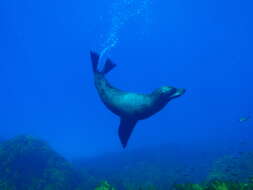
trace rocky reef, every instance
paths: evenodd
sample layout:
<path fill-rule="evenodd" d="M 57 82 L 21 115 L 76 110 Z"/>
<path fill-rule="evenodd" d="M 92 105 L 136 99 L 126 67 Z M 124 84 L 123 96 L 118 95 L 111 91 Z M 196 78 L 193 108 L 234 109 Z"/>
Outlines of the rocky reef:
<path fill-rule="evenodd" d="M 52 149 L 46 142 L 37 139 L 30 136 L 20 136 L 0 142 L 0 190 L 253 190 L 253 153 L 242 153 L 236 156 L 224 156 L 214 161 L 212 166 L 201 166 L 201 160 L 203 163 L 203 153 L 196 152 L 191 154 L 171 147 L 163 147 L 156 150 L 149 147 L 148 150 L 143 149 L 133 152 L 133 151 L 109 154 L 91 159 L 82 159 L 71 163 Z M 191 162 L 181 163 L 180 157 Z M 208 154 L 206 157 L 211 158 Z"/>
<path fill-rule="evenodd" d="M 18 136 L 18 137 L 5 141 L 0 144 L 0 189 L 3 190 L 71 190 L 78 190 L 80 183 L 81 179 L 79 175 L 65 159 L 50 148 L 47 143 L 40 140 L 35 139 L 29 136 Z"/>
<path fill-rule="evenodd" d="M 251 180 L 247 183 L 243 183 L 230 181 L 222 181 L 216 180 L 211 182 L 200 184 L 189 184 L 191 183 L 185 184 L 178 184 L 173 186 L 172 189 L 173 190 L 253 190 L 253 180 Z"/>
<path fill-rule="evenodd" d="M 220 158 L 213 162 L 211 169 L 208 174 L 207 181 L 218 180 L 226 181 L 243 182 L 248 182 L 248 181 L 253 175 L 253 153 L 251 152 L 240 152 L 239 154 L 235 155 L 227 155 Z"/>

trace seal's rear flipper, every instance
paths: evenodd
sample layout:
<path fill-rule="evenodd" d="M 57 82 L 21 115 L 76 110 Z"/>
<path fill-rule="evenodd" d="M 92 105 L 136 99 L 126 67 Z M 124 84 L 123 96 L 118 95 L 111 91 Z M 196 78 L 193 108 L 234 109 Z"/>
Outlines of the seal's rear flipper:
<path fill-rule="evenodd" d="M 133 120 L 128 118 L 124 118 L 122 117 L 120 122 L 119 131 L 119 137 L 123 147 L 124 149 L 127 145 L 127 143 L 135 126 L 137 122 L 137 120 Z"/>
<path fill-rule="evenodd" d="M 96 53 L 92 51 L 90 52 L 91 60 L 92 64 L 93 72 L 97 72 L 99 70 L 97 70 L 99 58 L 99 55 Z"/>
<path fill-rule="evenodd" d="M 100 58 L 99 54 L 95 52 L 91 51 L 90 53 L 91 59 L 92 64 L 93 72 L 99 72 L 98 69 L 99 58 Z M 112 69 L 117 65 L 115 64 L 109 59 L 107 59 L 105 64 L 101 72 L 99 73 L 106 74 L 112 70 Z"/>
<path fill-rule="evenodd" d="M 115 64 L 109 59 L 107 59 L 103 69 L 102 72 L 104 74 L 106 74 L 112 70 L 116 65 L 117 64 Z"/>

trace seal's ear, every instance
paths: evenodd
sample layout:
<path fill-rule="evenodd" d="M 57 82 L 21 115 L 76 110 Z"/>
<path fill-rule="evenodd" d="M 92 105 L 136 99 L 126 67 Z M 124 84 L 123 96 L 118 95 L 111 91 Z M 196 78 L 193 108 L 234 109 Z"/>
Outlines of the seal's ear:
<path fill-rule="evenodd" d="M 131 134 L 137 122 L 137 120 L 130 119 L 128 118 L 121 117 L 121 119 L 119 129 L 119 136 L 121 143 L 124 149 L 126 147 L 130 136 L 131 136 Z"/>

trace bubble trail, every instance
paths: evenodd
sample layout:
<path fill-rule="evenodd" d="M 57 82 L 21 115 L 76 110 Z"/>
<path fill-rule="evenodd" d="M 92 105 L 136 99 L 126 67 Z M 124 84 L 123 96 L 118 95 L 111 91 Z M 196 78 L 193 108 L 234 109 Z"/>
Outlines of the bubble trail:
<path fill-rule="evenodd" d="M 115 0 L 113 4 L 111 5 L 111 9 L 109 10 L 110 22 L 110 28 L 108 34 L 106 34 L 104 41 L 102 44 L 102 50 L 100 54 L 100 58 L 99 62 L 101 62 L 104 56 L 114 48 L 119 42 L 119 34 L 122 27 L 131 19 L 143 18 L 144 22 L 147 22 L 147 13 L 149 9 L 151 2 L 150 0 Z"/>

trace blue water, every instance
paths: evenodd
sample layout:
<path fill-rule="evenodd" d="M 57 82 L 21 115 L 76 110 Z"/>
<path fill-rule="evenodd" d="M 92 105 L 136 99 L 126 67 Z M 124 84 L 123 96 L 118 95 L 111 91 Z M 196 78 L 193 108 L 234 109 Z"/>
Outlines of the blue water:
<path fill-rule="evenodd" d="M 108 76 L 108 80 L 115 86 L 124 90 L 147 93 L 160 86 L 169 85 L 188 90 L 183 96 L 170 102 L 163 111 L 147 120 L 139 122 L 128 144 L 128 150 L 165 144 L 174 144 L 183 145 L 188 151 L 195 146 L 206 150 L 215 148 L 232 152 L 243 150 L 252 150 L 253 119 L 240 123 L 240 117 L 253 116 L 253 76 L 253 47 L 252 2 L 235 0 L 179 1 L 126 0 L 88 1 L 59 1 L 1 0 L 0 6 L 0 136 L 3 140 L 20 134 L 28 134 L 45 140 L 59 152 L 69 158 L 84 156 L 94 156 L 109 152 L 123 152 L 117 133 L 119 122 L 118 118 L 106 109 L 99 99 L 93 83 L 89 51 L 93 50 L 102 53 L 100 68 L 108 56 L 118 65 Z"/>

